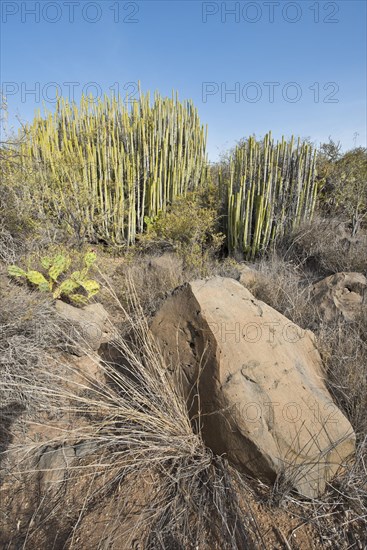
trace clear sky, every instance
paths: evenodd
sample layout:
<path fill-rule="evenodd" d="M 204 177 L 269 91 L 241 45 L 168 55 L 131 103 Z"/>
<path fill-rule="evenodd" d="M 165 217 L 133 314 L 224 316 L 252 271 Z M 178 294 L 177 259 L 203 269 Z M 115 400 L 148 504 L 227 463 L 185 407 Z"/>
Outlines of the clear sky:
<path fill-rule="evenodd" d="M 16 124 L 16 116 L 23 121 L 31 120 L 35 109 L 44 103 L 53 108 L 56 86 L 62 95 L 78 100 L 83 89 L 94 95 L 119 91 L 133 97 L 139 80 L 143 91 L 158 90 L 164 95 L 170 95 L 172 89 L 178 90 L 180 99 L 191 98 L 197 107 L 202 121 L 209 126 L 208 150 L 210 160 L 216 160 L 221 152 L 233 146 L 237 140 L 254 133 L 260 136 L 272 129 L 274 136 L 296 134 L 320 142 L 327 140 L 329 135 L 342 142 L 344 149 L 366 144 L 366 1 L 257 1 L 203 2 L 196 0 L 139 1 L 105 0 L 101 1 L 75 0 L 11 1 L 1 0 L 1 73 L 2 91 L 7 97 L 10 126 Z"/>

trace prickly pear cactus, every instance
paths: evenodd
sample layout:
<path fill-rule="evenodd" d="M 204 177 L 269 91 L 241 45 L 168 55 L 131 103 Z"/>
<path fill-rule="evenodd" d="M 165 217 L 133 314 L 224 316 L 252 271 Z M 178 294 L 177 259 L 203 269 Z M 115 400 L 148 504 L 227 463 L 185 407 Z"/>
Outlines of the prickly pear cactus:
<path fill-rule="evenodd" d="M 62 282 L 59 286 L 53 293 L 53 297 L 56 299 L 60 297 L 62 295 L 66 296 L 70 296 L 79 286 L 79 284 L 69 278 Z"/>
<path fill-rule="evenodd" d="M 85 304 L 88 302 L 88 298 L 86 296 L 76 293 L 70 295 L 70 298 L 74 303 L 79 304 Z"/>
<path fill-rule="evenodd" d="M 41 291 L 44 291 L 51 290 L 52 286 L 50 282 L 45 278 L 43 274 L 37 271 L 33 270 L 29 270 L 26 274 L 28 281 L 34 285 L 38 286 Z"/>
<path fill-rule="evenodd" d="M 87 293 L 88 295 L 88 299 L 90 298 L 99 292 L 100 288 L 99 284 L 95 281 L 90 279 L 82 282 L 81 281 L 81 285 Z"/>
<path fill-rule="evenodd" d="M 51 268 L 53 262 L 52 258 L 48 257 L 44 257 L 42 258 L 41 258 L 40 262 L 43 268 L 47 270 Z"/>
<path fill-rule="evenodd" d="M 58 278 L 61 274 L 66 272 L 70 266 L 71 262 L 71 258 L 63 255 L 58 255 L 53 258 L 51 267 L 50 268 L 48 272 L 48 273 L 50 277 L 53 281 L 57 281 Z"/>
<path fill-rule="evenodd" d="M 87 253 L 86 254 L 84 257 L 84 263 L 85 265 L 88 269 L 95 263 L 96 259 L 96 254 L 92 251 Z"/>
<path fill-rule="evenodd" d="M 84 267 L 79 271 L 75 271 L 66 279 L 59 281 L 59 278 L 67 272 L 71 264 L 71 258 L 67 255 L 59 254 L 53 257 L 42 257 L 41 264 L 44 270 L 47 271 L 48 278 L 41 272 L 34 270 L 30 270 L 26 271 L 15 265 L 9 266 L 8 271 L 9 276 L 17 278 L 23 278 L 43 292 L 51 292 L 54 299 L 66 297 L 77 304 L 83 304 L 87 303 L 89 299 L 99 292 L 100 288 L 98 282 L 92 279 L 88 278 L 89 271 L 96 260 L 96 254 L 92 251 L 86 254 L 83 259 Z M 79 288 L 87 295 L 76 292 Z"/>
<path fill-rule="evenodd" d="M 20 278 L 22 277 L 26 278 L 27 277 L 27 273 L 22 269 L 15 265 L 12 265 L 8 267 L 8 272 L 9 276 L 14 277 Z"/>

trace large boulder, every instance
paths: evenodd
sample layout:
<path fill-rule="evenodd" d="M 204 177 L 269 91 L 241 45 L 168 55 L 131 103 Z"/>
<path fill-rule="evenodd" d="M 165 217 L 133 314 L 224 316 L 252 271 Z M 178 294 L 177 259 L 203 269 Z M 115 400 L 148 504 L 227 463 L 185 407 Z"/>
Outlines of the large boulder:
<path fill-rule="evenodd" d="M 332 321 L 339 318 L 343 318 L 348 321 L 352 321 L 358 316 L 361 311 L 362 305 L 367 296 L 367 279 L 363 274 L 352 272 L 341 272 L 326 278 L 313 285 L 310 292 L 312 301 L 317 308 L 322 318 L 326 321 Z"/>
<path fill-rule="evenodd" d="M 216 277 L 212 279 L 195 281 L 178 288 L 166 301 L 153 319 L 151 330 L 159 343 L 187 401 L 194 427 L 201 430 L 205 442 L 215 453 L 224 455 L 241 470 L 273 482 L 277 475 L 283 475 L 303 496 L 316 497 L 324 491 L 326 484 L 355 449 L 355 436 L 351 425 L 334 403 L 325 385 L 322 361 L 316 348 L 313 333 L 303 331 L 275 310 L 258 300 L 238 282 L 232 279 Z"/>

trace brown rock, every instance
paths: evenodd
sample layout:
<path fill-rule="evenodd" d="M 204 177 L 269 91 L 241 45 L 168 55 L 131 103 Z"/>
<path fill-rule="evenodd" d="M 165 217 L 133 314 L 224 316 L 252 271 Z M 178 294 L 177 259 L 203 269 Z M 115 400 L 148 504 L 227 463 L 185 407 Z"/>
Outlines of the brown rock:
<path fill-rule="evenodd" d="M 259 273 L 254 269 L 244 264 L 242 264 L 239 268 L 239 282 L 245 287 L 250 287 L 250 288 L 254 286 L 259 277 Z"/>
<path fill-rule="evenodd" d="M 42 492 L 46 492 L 48 490 L 56 490 L 60 488 L 60 484 L 64 481 L 75 459 L 75 451 L 73 447 L 67 445 L 56 448 L 50 446 L 45 448 L 39 459 L 37 467 L 40 473 L 40 487 Z"/>
<path fill-rule="evenodd" d="M 367 295 L 367 280 L 365 276 L 360 273 L 348 272 L 342 272 L 328 277 L 313 285 L 311 289 L 311 298 L 314 304 L 316 304 L 322 318 L 327 321 L 331 321 L 341 317 L 348 321 L 354 320 L 360 312 L 365 298 Z"/>
<path fill-rule="evenodd" d="M 76 355 L 80 356 L 84 355 L 87 350 L 97 351 L 102 344 L 110 341 L 113 336 L 113 330 L 108 318 L 108 313 L 100 303 L 90 304 L 81 308 L 77 308 L 60 300 L 57 300 L 55 306 L 58 313 L 67 323 L 66 336 L 68 343 L 67 350 Z"/>
<path fill-rule="evenodd" d="M 104 361 L 104 357 L 94 352 L 88 355 L 78 356 L 70 355 L 67 363 L 69 367 L 67 370 L 67 383 L 71 385 L 71 388 L 75 390 L 76 387 L 84 388 L 86 386 L 90 386 L 95 388 L 95 386 L 101 384 L 101 385 L 105 384 L 105 372 L 104 368 L 101 364 L 101 361 Z M 102 344 L 99 353 L 103 347 L 109 344 Z"/>
<path fill-rule="evenodd" d="M 303 331 L 275 310 L 258 300 L 236 280 L 217 277 L 209 280 L 195 281 L 178 288 L 166 301 L 153 320 L 151 329 L 182 386 L 192 418 L 196 418 L 199 410 L 204 442 L 218 454 L 223 454 L 241 470 L 270 481 L 281 473 L 303 495 L 314 497 L 324 492 L 326 483 L 353 452 L 355 445 L 355 436 L 351 425 L 334 403 L 325 386 L 322 363 L 311 332 Z"/>

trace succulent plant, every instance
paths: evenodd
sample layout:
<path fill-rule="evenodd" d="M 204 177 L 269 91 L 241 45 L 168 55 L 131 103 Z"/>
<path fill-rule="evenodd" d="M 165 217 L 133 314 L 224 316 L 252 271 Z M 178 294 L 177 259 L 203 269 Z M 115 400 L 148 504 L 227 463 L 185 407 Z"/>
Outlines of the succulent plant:
<path fill-rule="evenodd" d="M 76 221 L 89 238 L 99 238 L 109 243 L 133 244 L 137 234 L 144 232 L 144 217 L 152 218 L 161 210 L 165 211 L 175 198 L 199 187 L 206 172 L 206 130 L 200 123 L 197 111 L 191 101 L 180 102 L 177 95 L 170 98 L 162 98 L 157 92 L 152 103 L 149 95 L 140 94 L 139 99 L 129 106 L 119 97 L 106 97 L 97 103 L 92 102 L 86 97 L 82 97 L 79 107 L 60 98 L 54 113 L 38 114 L 32 123 L 25 128 L 21 148 L 21 158 L 25 171 L 34 174 L 31 190 L 42 212 L 59 214 L 72 226 Z"/>
<path fill-rule="evenodd" d="M 237 146 L 230 160 L 229 175 L 220 179 L 220 185 L 226 200 L 227 211 L 225 232 L 227 236 L 229 251 L 242 251 L 248 258 L 253 258 L 260 252 L 265 250 L 278 238 L 297 227 L 302 220 L 311 219 L 315 208 L 317 191 L 315 162 L 317 154 L 307 142 L 302 143 L 299 139 L 295 148 L 293 135 L 288 143 L 284 138 L 279 142 L 274 143 L 270 131 L 263 140 L 257 141 L 252 137 Z"/>
<path fill-rule="evenodd" d="M 99 292 L 100 288 L 99 283 L 92 279 L 88 279 L 89 272 L 96 260 L 96 254 L 93 252 L 87 252 L 83 258 L 84 268 L 80 271 L 74 271 L 60 282 L 59 277 L 66 274 L 71 264 L 71 259 L 68 255 L 58 254 L 52 258 L 48 257 L 43 257 L 40 262 L 42 267 L 47 271 L 47 275 L 35 270 L 30 270 L 26 271 L 15 265 L 8 266 L 8 274 L 12 277 L 23 278 L 43 292 L 51 292 L 54 299 L 66 297 L 76 303 L 87 303 L 90 298 Z M 80 288 L 84 289 L 86 295 L 75 292 Z"/>

